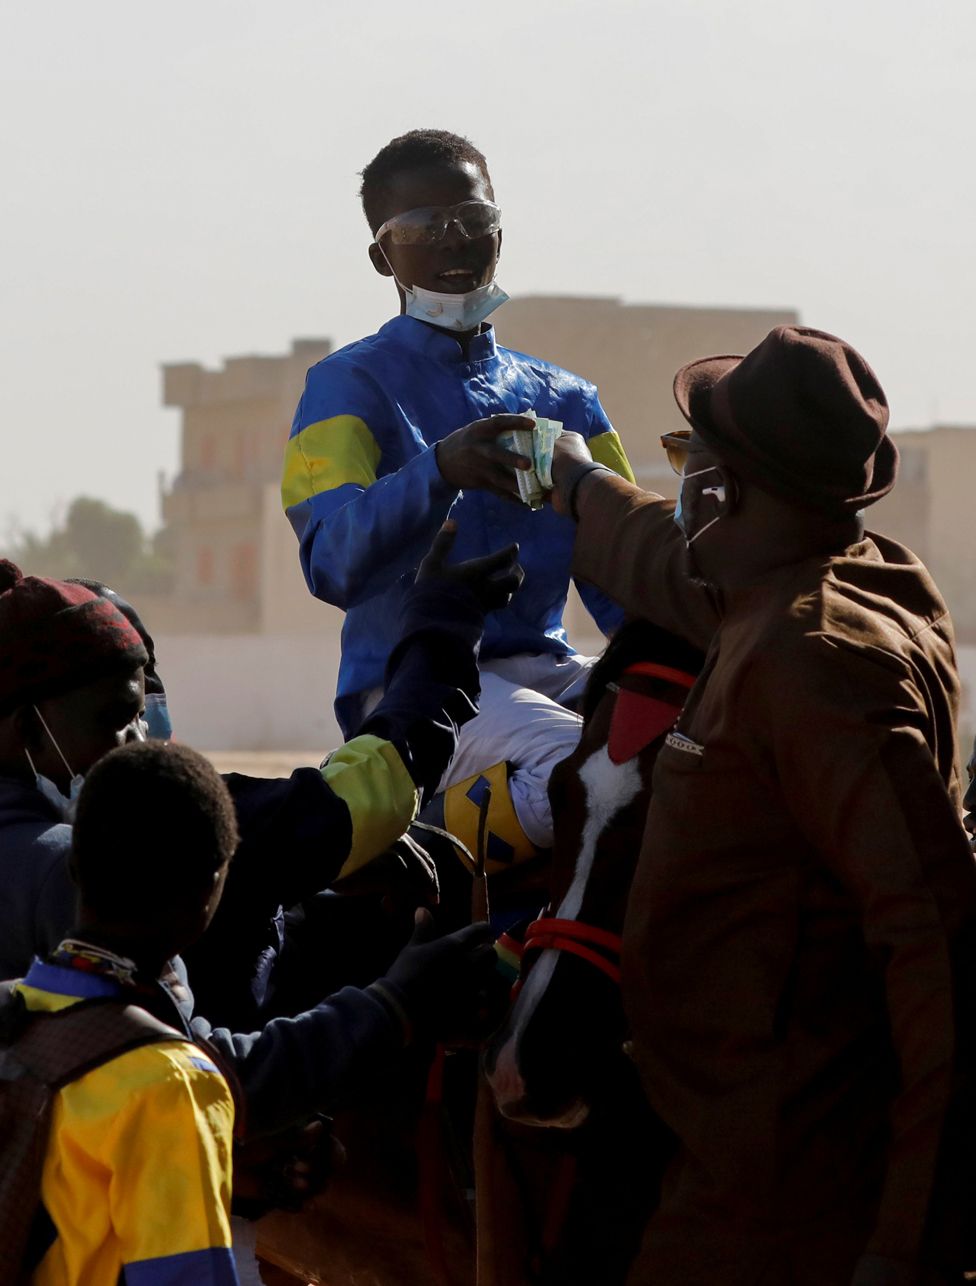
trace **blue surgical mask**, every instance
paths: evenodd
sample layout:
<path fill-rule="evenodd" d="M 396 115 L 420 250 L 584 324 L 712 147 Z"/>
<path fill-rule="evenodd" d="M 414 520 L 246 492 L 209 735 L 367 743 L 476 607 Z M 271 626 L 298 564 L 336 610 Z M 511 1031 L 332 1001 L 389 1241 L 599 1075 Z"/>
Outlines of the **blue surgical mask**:
<path fill-rule="evenodd" d="M 145 723 L 147 727 L 147 734 L 149 738 L 167 741 L 172 739 L 172 726 L 165 693 L 146 694 L 145 703 Z"/>
<path fill-rule="evenodd" d="M 700 476 L 717 469 L 717 466 L 710 466 L 704 469 L 683 474 L 679 488 L 676 506 L 673 517 L 674 521 L 685 537 L 686 546 L 690 547 L 695 540 L 724 516 L 720 513 L 694 533 L 689 532 L 684 514 L 682 501 L 684 481 L 688 478 Z M 703 488 L 701 495 L 715 495 L 720 502 L 724 502 L 726 498 L 726 490 L 723 484 L 716 487 Z"/>
<path fill-rule="evenodd" d="M 70 778 L 68 796 L 63 793 L 53 780 L 37 772 L 29 752 L 25 746 L 24 751 L 31 770 L 34 774 L 36 788 L 58 813 L 65 822 L 73 822 L 78 799 L 85 777 L 81 774 L 74 774 L 57 741 L 54 737 L 39 710 L 34 705 L 34 711 Z"/>

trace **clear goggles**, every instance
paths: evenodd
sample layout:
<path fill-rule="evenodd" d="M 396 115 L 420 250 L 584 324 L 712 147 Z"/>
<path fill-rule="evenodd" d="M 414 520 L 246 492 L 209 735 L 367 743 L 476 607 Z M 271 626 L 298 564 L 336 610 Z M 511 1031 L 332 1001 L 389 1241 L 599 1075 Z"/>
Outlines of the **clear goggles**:
<path fill-rule="evenodd" d="M 493 202 L 470 200 L 452 206 L 420 207 L 400 213 L 385 222 L 376 232 L 374 240 L 378 245 L 382 237 L 388 235 L 393 245 L 429 245 L 441 241 L 453 223 L 467 240 L 473 240 L 493 234 L 501 228 L 501 210 Z"/>
<path fill-rule="evenodd" d="M 674 472 L 679 476 L 684 476 L 687 463 L 692 429 L 680 429 L 662 435 L 660 441 L 665 451 L 668 462 Z"/>

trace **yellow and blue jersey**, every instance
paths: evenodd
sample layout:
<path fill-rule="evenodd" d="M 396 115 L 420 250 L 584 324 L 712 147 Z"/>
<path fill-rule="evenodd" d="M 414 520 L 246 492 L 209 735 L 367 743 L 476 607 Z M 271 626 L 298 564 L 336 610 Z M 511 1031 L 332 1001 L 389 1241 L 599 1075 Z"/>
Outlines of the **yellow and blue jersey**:
<path fill-rule="evenodd" d="M 491 328 L 473 337 L 465 355 L 454 336 L 402 315 L 388 322 L 374 335 L 331 354 L 309 371 L 284 458 L 282 502 L 299 539 L 301 564 L 311 593 L 346 610 L 336 710 L 347 731 L 359 707 L 357 695 L 382 685 L 386 660 L 393 646 L 404 589 L 400 578 L 418 565 L 448 513 L 459 522 L 454 557 L 459 560 L 479 556 L 517 540 L 526 580 L 513 603 L 487 619 L 481 654 L 484 659 L 526 653 L 571 653 L 562 620 L 570 578 L 576 524 L 547 506 L 536 512 L 481 491 L 458 493 L 440 477 L 434 445 L 462 425 L 493 415 L 533 410 L 585 436 L 594 457 L 632 481 L 629 463 L 592 384 L 551 364 L 498 346 Z M 591 586 L 580 585 L 581 596 L 600 627 L 608 633 L 621 623 L 622 611 Z"/>
<path fill-rule="evenodd" d="M 238 1280 L 232 1253 L 229 1216 L 234 1105 L 226 1079 L 205 1053 L 191 1043 L 174 1040 L 136 1048 L 90 1071 L 58 1091 L 40 1188 L 42 1209 L 35 1225 L 33 1286 L 235 1286 Z M 125 994 L 114 979 L 36 960 L 18 988 L 29 1010 L 56 1011 L 89 997 Z"/>

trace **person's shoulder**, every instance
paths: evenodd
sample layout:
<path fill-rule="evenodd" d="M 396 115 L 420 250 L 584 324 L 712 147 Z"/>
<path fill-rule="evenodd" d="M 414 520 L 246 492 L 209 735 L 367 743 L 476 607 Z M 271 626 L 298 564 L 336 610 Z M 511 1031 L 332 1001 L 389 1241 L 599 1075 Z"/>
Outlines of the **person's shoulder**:
<path fill-rule="evenodd" d="M 88 1090 L 110 1099 L 127 1099 L 138 1096 L 163 1102 L 178 1103 L 182 1100 L 213 1102 L 231 1101 L 230 1089 L 222 1072 L 209 1054 L 199 1046 L 175 1036 L 171 1039 L 143 1045 L 119 1055 L 82 1079 L 89 1081 Z"/>
<path fill-rule="evenodd" d="M 585 398 L 589 398 L 595 395 L 597 390 L 595 384 L 574 372 L 541 358 L 498 344 L 496 348 L 496 353 L 502 361 L 545 382 L 555 391 L 566 394 L 574 393 Z"/>
<path fill-rule="evenodd" d="M 308 383 L 338 378 L 344 375 L 351 377 L 358 373 L 366 372 L 383 346 L 382 334 L 378 332 L 349 343 L 323 357 L 309 368 L 306 377 Z"/>
<path fill-rule="evenodd" d="M 775 705 L 780 711 L 794 711 L 798 726 L 804 721 L 800 711 L 846 711 L 853 717 L 866 710 L 904 703 L 914 682 L 910 630 L 894 611 L 850 593 L 829 568 L 810 566 L 795 579 L 767 592 L 757 606 L 752 624 L 744 617 L 745 632 L 751 634 L 740 693 L 747 704 Z"/>
<path fill-rule="evenodd" d="M 67 860 L 70 853 L 72 830 L 71 825 L 46 814 L 46 803 L 39 797 L 39 808 L 19 807 L 0 808 L 0 863 L 8 896 L 15 890 L 31 889 L 34 896 L 53 883 L 70 882 Z"/>

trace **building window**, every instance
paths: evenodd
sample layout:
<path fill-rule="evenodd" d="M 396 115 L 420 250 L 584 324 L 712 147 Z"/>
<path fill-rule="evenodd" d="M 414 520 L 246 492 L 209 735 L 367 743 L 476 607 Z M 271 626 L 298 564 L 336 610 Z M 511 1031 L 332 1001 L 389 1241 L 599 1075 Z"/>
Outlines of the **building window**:
<path fill-rule="evenodd" d="M 249 543 L 245 543 L 234 547 L 231 554 L 230 583 L 232 596 L 235 600 L 253 602 L 257 596 L 257 576 L 258 562 L 256 545 Z"/>
<path fill-rule="evenodd" d="M 201 547 L 197 549 L 196 560 L 197 584 L 203 586 L 212 586 L 214 582 L 214 557 L 212 547 Z"/>

